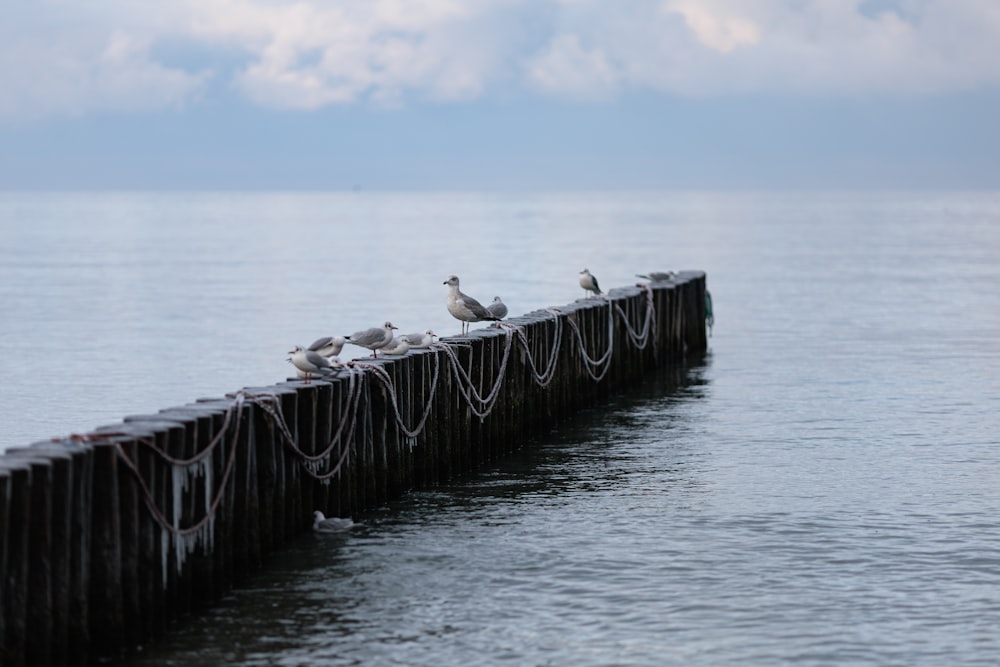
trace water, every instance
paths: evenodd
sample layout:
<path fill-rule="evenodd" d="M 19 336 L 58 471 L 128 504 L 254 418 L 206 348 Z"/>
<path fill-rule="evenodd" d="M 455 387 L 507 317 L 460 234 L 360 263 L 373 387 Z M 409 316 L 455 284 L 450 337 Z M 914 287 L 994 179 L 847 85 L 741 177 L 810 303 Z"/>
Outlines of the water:
<path fill-rule="evenodd" d="M 1000 642 L 1000 292 L 1000 193 L 916 193 L 268 194 L 0 195 L 4 438 L 8 447 L 286 376 L 285 352 L 295 343 L 392 319 L 405 330 L 458 331 L 444 310 L 444 277 L 455 272 L 481 301 L 500 293 L 514 314 L 579 298 L 576 274 L 587 265 L 606 287 L 631 283 L 635 272 L 674 268 L 706 269 L 718 317 L 709 355 L 674 373 L 651 378 L 602 410 L 589 411 L 502 464 L 356 517 L 362 524 L 343 536 L 303 536 L 246 587 L 129 661 L 137 665 L 716 665 L 720 664 L 881 665 L 994 665 Z"/>

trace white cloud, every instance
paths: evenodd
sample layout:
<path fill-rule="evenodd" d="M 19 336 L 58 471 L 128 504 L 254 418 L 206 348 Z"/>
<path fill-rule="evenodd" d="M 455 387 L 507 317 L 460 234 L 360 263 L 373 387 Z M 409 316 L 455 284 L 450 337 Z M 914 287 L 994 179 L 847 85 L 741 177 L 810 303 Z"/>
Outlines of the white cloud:
<path fill-rule="evenodd" d="M 700 43 L 709 48 L 726 54 L 739 46 L 750 46 L 760 42 L 760 30 L 755 22 L 728 9 L 721 11 L 717 8 L 713 8 L 707 3 L 696 0 L 671 0 L 666 3 L 667 10 L 681 15 Z"/>
<path fill-rule="evenodd" d="M 601 99 L 628 90 L 648 90 L 681 95 L 725 95 L 736 91 L 834 95 L 879 92 L 937 92 L 1000 86 L 1000 5 L 994 0 L 631 0 L 625 4 L 595 0 L 325 0 L 147 0 L 143 3 L 97 0 L 82 4 L 53 0 L 15 1 L 0 28 L 0 117 L 67 115 L 116 109 L 152 109 L 182 106 L 225 85 L 259 106 L 307 110 L 347 103 L 404 104 L 410 99 L 465 100 L 521 87 L 539 94 Z M 176 57 L 177 44 L 193 46 L 191 58 Z"/>
<path fill-rule="evenodd" d="M 390 104 L 408 92 L 435 99 L 467 99 L 483 91 L 490 68 L 471 41 L 460 39 L 466 21 L 476 18 L 463 3 L 442 0 L 426 0 L 418 3 L 384 0 L 360 3 L 262 3 L 251 0 L 221 0 L 192 3 L 193 28 L 199 36 L 211 42 L 243 44 L 248 49 L 249 63 L 235 77 L 233 84 L 254 102 L 268 107 L 314 109 L 327 105 L 369 99 Z"/>

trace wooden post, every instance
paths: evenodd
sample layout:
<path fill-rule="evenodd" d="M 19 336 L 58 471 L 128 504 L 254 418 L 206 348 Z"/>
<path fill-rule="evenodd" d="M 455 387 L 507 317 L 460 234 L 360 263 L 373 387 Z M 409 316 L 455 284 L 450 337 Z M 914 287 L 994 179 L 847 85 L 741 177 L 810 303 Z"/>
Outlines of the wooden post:
<path fill-rule="evenodd" d="M 3 525 L 5 530 L 6 564 L 4 571 L 4 596 L 0 603 L 4 605 L 4 644 L 5 664 L 9 667 L 24 667 L 27 663 L 28 618 L 30 533 L 32 502 L 32 469 L 29 460 L 3 456 L 0 461 L 7 483 L 6 497 L 7 519 Z"/>

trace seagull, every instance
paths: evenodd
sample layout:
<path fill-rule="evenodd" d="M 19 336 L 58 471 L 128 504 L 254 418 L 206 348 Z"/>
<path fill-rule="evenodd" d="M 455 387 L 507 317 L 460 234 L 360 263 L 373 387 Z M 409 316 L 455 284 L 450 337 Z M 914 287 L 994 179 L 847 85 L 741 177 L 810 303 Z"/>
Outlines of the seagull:
<path fill-rule="evenodd" d="M 468 323 L 487 320 L 497 322 L 500 318 L 494 315 L 473 298 L 466 295 L 459 290 L 459 278 L 453 274 L 442 284 L 449 285 L 449 290 L 447 308 L 451 315 L 462 322 L 462 336 L 468 332 Z"/>
<path fill-rule="evenodd" d="M 382 327 L 373 327 L 366 330 L 356 332 L 350 335 L 345 337 L 346 341 L 354 345 L 366 348 L 372 351 L 376 359 L 377 357 L 377 350 L 385 347 L 390 344 L 393 339 L 393 335 L 392 330 L 397 329 L 391 322 L 386 321 Z"/>
<path fill-rule="evenodd" d="M 495 296 L 493 302 L 487 306 L 487 310 L 498 318 L 503 319 L 508 314 L 508 309 L 499 296 Z"/>
<path fill-rule="evenodd" d="M 308 380 L 311 378 L 311 373 L 302 370 L 298 368 L 295 368 L 296 375 L 299 379 Z M 333 370 L 342 368 L 343 364 L 338 357 L 331 357 L 329 360 Z M 291 363 L 291 359 L 287 360 Z"/>
<path fill-rule="evenodd" d="M 676 273 L 673 271 L 667 271 L 665 272 L 651 272 L 648 274 L 636 274 L 636 276 L 653 282 L 667 282 L 672 280 L 676 277 Z"/>
<path fill-rule="evenodd" d="M 342 532 L 351 528 L 354 524 L 353 520 L 349 518 L 336 518 L 338 517 L 327 518 L 322 511 L 314 511 L 313 530 L 317 532 L 333 533 L 334 532 Z"/>
<path fill-rule="evenodd" d="M 585 268 L 580 273 L 579 285 L 587 292 L 592 292 L 596 295 L 601 294 L 597 279 L 590 273 L 589 269 Z"/>
<path fill-rule="evenodd" d="M 300 373 L 298 374 L 308 382 L 313 375 L 322 375 L 331 372 L 335 369 L 330 360 L 322 356 L 315 351 L 306 349 L 299 345 L 297 345 L 288 353 L 292 356 L 288 359 L 296 368 Z"/>
<path fill-rule="evenodd" d="M 430 329 L 423 333 L 415 333 L 407 334 L 401 337 L 407 340 L 411 349 L 428 348 L 434 341 L 437 336 L 438 335 Z"/>
<path fill-rule="evenodd" d="M 339 355 L 347 340 L 342 336 L 328 336 L 317 339 L 306 349 L 319 353 L 321 356 L 329 358 Z"/>
<path fill-rule="evenodd" d="M 404 355 L 410 348 L 410 344 L 405 336 L 394 336 L 389 344 L 383 348 L 382 347 L 383 354 L 394 355 Z"/>

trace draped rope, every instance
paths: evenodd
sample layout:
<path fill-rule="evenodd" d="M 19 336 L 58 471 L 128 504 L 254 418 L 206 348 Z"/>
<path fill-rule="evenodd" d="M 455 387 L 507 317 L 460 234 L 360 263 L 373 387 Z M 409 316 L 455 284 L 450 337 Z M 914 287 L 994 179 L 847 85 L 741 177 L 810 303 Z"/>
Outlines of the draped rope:
<path fill-rule="evenodd" d="M 463 368 L 453 347 L 445 343 L 433 343 L 430 348 L 441 350 L 449 360 L 457 382 L 458 389 L 473 413 L 482 421 L 489 415 L 498 397 L 504 380 L 506 376 L 506 370 L 513 345 L 513 327 L 504 327 L 505 345 L 500 367 L 497 373 L 497 378 L 486 397 L 482 397 L 468 371 Z"/>
<path fill-rule="evenodd" d="M 545 371 L 539 373 L 535 364 L 530 344 L 525 335 L 522 327 L 516 327 L 512 325 L 501 323 L 501 326 L 512 327 L 516 332 L 518 339 L 525 351 L 525 356 L 534 382 L 543 388 L 548 386 L 554 377 L 557 366 L 559 351 L 561 347 L 562 333 L 562 318 L 557 310 L 550 308 L 546 311 L 553 315 L 554 327 L 553 338 Z"/>
<path fill-rule="evenodd" d="M 572 315 L 568 315 L 566 319 L 574 333 L 576 342 L 584 364 L 584 369 L 594 382 L 600 382 L 610 369 L 614 343 L 614 318 L 613 305 L 611 299 L 606 299 L 608 306 L 608 343 L 607 348 L 599 358 L 595 359 L 591 358 L 587 350 L 578 324 Z"/>
<path fill-rule="evenodd" d="M 388 395 L 391 399 L 391 403 L 396 421 L 403 433 L 410 438 L 416 438 L 422 431 L 430 414 L 437 389 L 440 365 L 439 355 L 433 355 L 435 366 L 427 401 L 420 419 L 414 427 L 408 427 L 404 422 L 398 404 L 395 387 L 390 376 L 380 365 L 354 361 L 349 362 L 349 366 L 369 370 L 384 386 Z"/>
<path fill-rule="evenodd" d="M 648 283 L 641 285 L 645 292 L 645 301 L 646 309 L 641 332 L 637 332 L 632 326 L 626 313 L 619 304 L 615 303 L 615 309 L 620 315 L 633 346 L 637 349 L 645 349 L 649 342 L 651 333 L 655 336 L 655 324 L 653 296 L 653 292 L 651 287 Z"/>
<path fill-rule="evenodd" d="M 179 515 L 172 522 L 159 508 L 149 487 L 135 462 L 129 457 L 121 443 L 115 443 L 115 450 L 117 457 L 132 474 L 136 481 L 147 509 L 162 529 L 175 536 L 183 537 L 198 533 L 214 518 L 234 466 L 236 448 L 240 431 L 240 417 L 246 398 L 245 392 L 239 392 L 225 413 L 223 426 L 204 451 L 189 459 L 178 459 L 171 457 L 161 450 L 148 438 L 135 438 L 136 442 L 153 450 L 159 457 L 175 467 L 187 468 L 199 463 L 213 453 L 214 449 L 222 443 L 234 414 L 238 417 L 232 433 L 230 451 L 224 467 L 223 477 L 210 502 L 203 517 L 193 525 L 183 528 L 179 526 Z M 126 432 L 106 432 L 72 437 L 74 441 L 93 443 L 122 436 L 134 437 Z"/>

